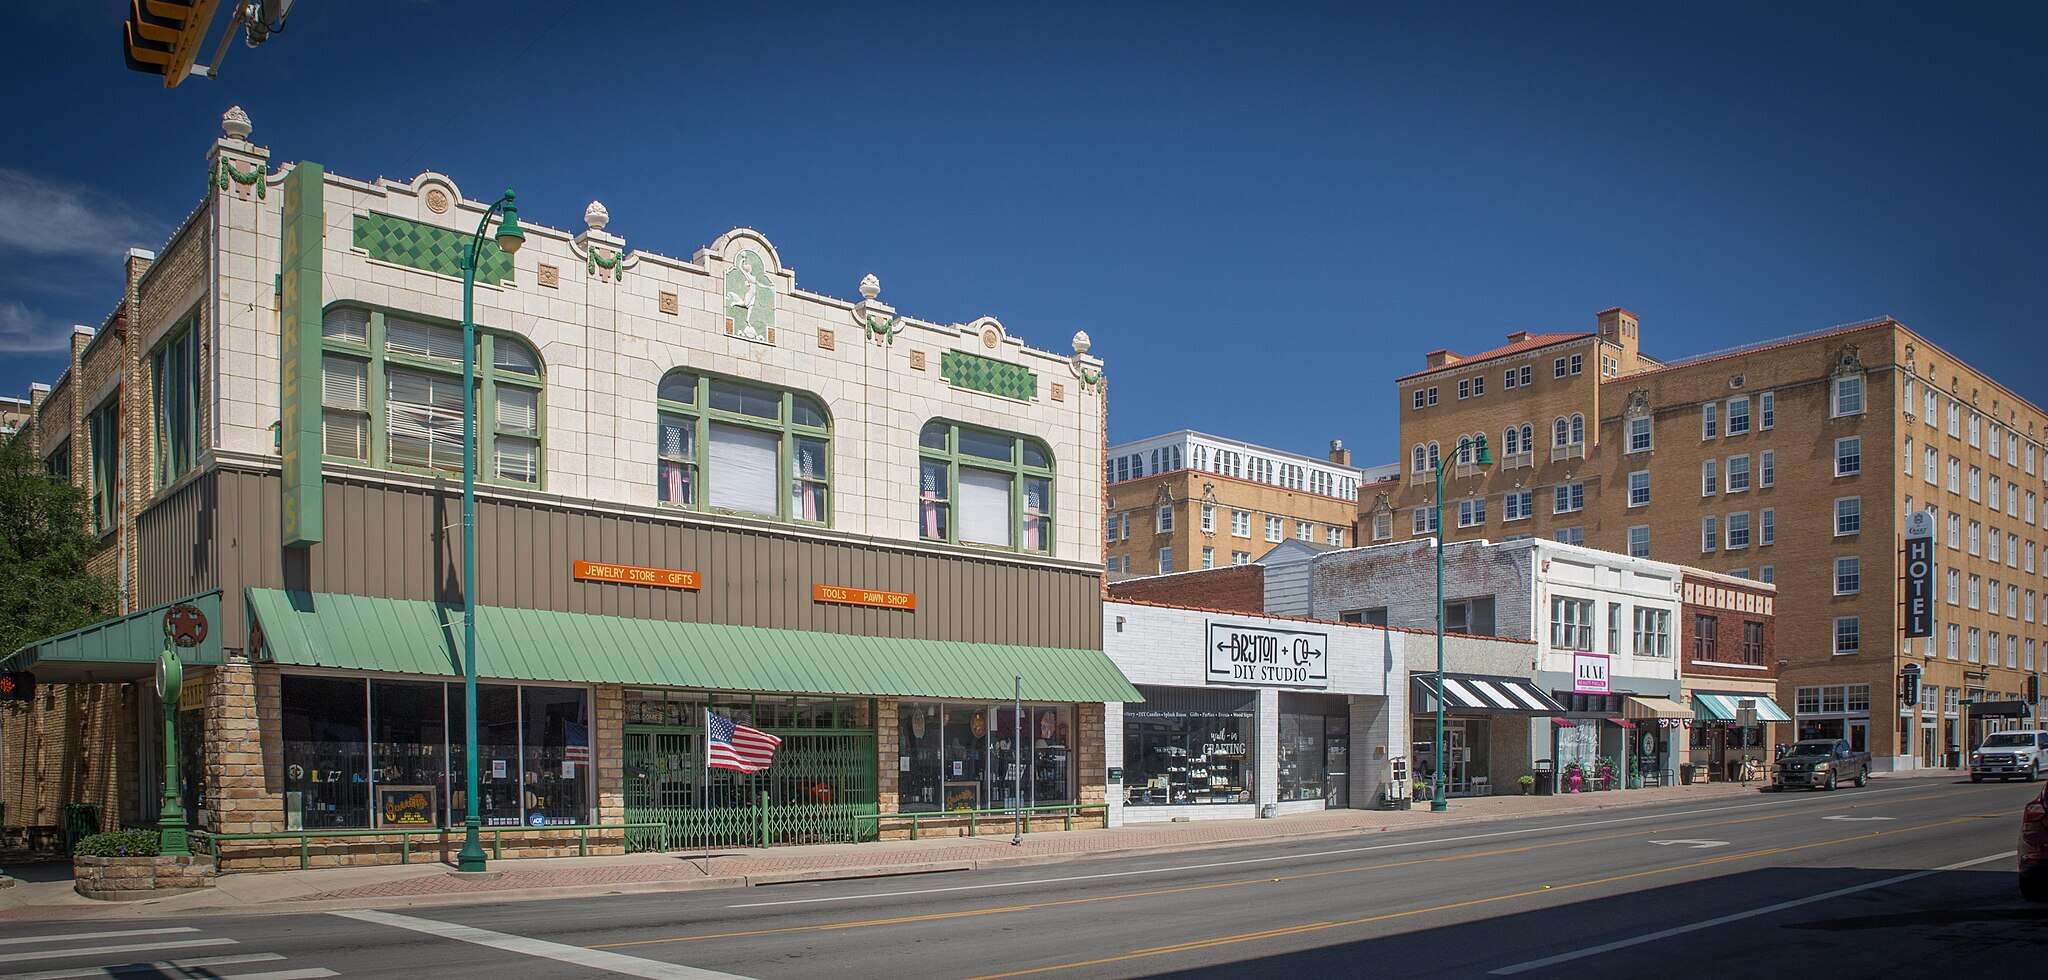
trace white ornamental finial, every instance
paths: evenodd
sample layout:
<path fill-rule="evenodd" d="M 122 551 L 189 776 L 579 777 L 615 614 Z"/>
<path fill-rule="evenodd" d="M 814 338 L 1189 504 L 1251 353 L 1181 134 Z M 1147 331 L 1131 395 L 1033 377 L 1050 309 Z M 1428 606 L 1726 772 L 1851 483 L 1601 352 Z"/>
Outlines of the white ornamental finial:
<path fill-rule="evenodd" d="M 861 280 L 859 286 L 859 292 L 865 300 L 873 300 L 879 295 L 880 286 L 878 278 L 872 274 L 867 274 Z"/>
<path fill-rule="evenodd" d="M 234 105 L 224 112 L 221 121 L 223 133 L 230 138 L 245 141 L 252 131 L 252 123 L 246 112 L 238 105 Z"/>
<path fill-rule="evenodd" d="M 1088 353 L 1092 345 L 1089 335 L 1084 331 L 1077 331 L 1072 340 L 1072 344 L 1075 354 L 1079 355 Z"/>
<path fill-rule="evenodd" d="M 588 228 L 593 231 L 602 231 L 609 221 L 609 212 L 601 202 L 594 200 L 586 208 L 583 216 Z"/>

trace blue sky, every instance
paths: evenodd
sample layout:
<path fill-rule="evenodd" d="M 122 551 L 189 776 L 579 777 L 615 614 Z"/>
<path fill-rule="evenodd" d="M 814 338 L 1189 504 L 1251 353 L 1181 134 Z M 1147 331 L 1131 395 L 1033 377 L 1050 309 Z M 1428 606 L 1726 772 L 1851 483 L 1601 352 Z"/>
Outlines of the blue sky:
<path fill-rule="evenodd" d="M 124 0 L 26 6 L 1 71 L 13 138 L 0 153 L 0 393 L 56 376 L 69 323 L 98 323 L 118 299 L 118 256 L 129 243 L 156 247 L 199 198 L 205 151 L 226 105 L 243 104 L 278 160 L 308 158 L 360 178 L 443 170 L 474 195 L 513 185 L 528 219 L 571 228 L 589 199 L 603 199 L 629 245 L 684 256 L 735 224 L 768 233 L 807 288 L 848 298 L 869 271 L 900 310 L 948 323 L 991 313 L 1031 344 L 1058 350 L 1085 328 L 1110 366 L 1114 440 L 1191 426 L 1312 454 L 1340 436 L 1367 462 L 1393 458 L 1394 378 L 1435 347 L 1481 350 L 1513 330 L 1591 329 L 1595 310 L 1622 304 L 1642 315 L 1646 351 L 1669 357 L 1891 313 L 2044 405 L 2048 377 L 1999 363 L 2040 351 L 2048 249 L 2046 9 L 1849 6 L 1562 15 L 1527 4 L 1442 11 L 1262 5 L 976 6 L 669 4 L 525 3 L 303 2 L 284 33 L 260 50 L 231 49 L 222 76 L 169 90 L 122 67 L 117 38 Z"/>

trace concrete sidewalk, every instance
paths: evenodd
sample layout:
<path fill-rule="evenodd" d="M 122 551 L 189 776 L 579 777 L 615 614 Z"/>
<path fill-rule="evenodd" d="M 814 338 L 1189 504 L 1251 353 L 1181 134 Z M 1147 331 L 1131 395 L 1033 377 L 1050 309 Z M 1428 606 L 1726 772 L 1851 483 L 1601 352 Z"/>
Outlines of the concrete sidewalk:
<path fill-rule="evenodd" d="M 90 901 L 72 891 L 70 881 L 23 882 L 0 891 L 0 921 L 115 918 L 166 913 L 232 913 L 299 912 L 582 897 L 615 893 L 730 888 L 808 880 L 882 877 L 1055 863 L 1101 855 L 1175 851 L 1298 838 L 1402 831 L 1524 817 L 1596 812 L 1684 801 L 1726 800 L 1758 794 L 1758 785 L 1715 783 L 1617 792 L 1545 796 L 1501 796 L 1455 800 L 1449 813 L 1432 815 L 1425 806 L 1405 811 L 1338 810 L 1265 820 L 1225 820 L 1138 824 L 1118 828 L 1028 834 L 1017 846 L 998 828 L 988 836 L 677 853 L 501 861 L 482 876 L 456 875 L 440 863 L 226 875 L 207 891 L 127 903 Z M 1881 777 L 1891 779 L 1956 776 L 1949 770 Z"/>

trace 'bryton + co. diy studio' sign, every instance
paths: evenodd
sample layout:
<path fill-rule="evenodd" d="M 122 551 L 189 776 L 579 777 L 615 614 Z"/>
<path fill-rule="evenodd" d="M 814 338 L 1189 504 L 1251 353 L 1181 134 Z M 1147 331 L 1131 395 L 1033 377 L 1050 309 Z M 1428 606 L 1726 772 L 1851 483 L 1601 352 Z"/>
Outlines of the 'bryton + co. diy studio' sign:
<path fill-rule="evenodd" d="M 1208 622 L 1207 678 L 1210 683 L 1326 689 L 1328 685 L 1327 634 L 1215 622 Z"/>

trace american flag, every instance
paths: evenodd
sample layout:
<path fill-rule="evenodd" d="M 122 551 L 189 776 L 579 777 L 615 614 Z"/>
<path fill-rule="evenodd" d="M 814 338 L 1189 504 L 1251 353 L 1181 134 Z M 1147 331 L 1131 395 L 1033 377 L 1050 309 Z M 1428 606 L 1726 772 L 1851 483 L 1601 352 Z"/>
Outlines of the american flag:
<path fill-rule="evenodd" d="M 748 726 L 736 724 L 731 718 L 707 711 L 707 766 L 746 773 L 760 772 L 770 767 L 775 753 L 781 743 L 781 739 Z"/>

